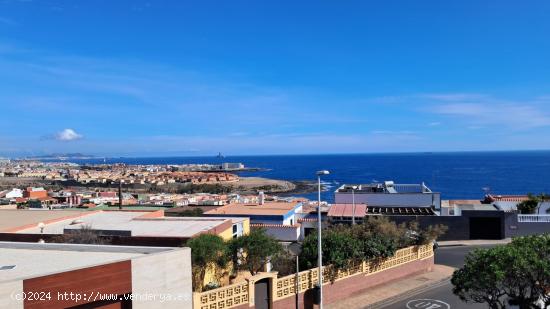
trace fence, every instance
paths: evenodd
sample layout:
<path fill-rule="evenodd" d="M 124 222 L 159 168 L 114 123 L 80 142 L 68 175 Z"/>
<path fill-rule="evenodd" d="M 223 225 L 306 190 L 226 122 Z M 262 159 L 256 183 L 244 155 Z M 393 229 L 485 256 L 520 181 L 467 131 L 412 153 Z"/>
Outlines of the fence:
<path fill-rule="evenodd" d="M 267 278 L 271 277 L 273 281 L 273 302 L 279 300 L 296 295 L 296 276 L 295 274 L 279 278 L 276 277 L 276 273 L 263 273 L 262 275 L 254 277 L 246 281 L 209 291 L 200 293 L 194 293 L 194 309 L 227 309 L 246 304 L 253 303 L 253 298 L 254 282 L 262 278 Z M 389 258 L 369 261 L 358 262 L 343 270 L 336 270 L 330 266 L 323 267 L 323 283 L 327 284 L 361 274 L 367 276 L 414 261 L 427 259 L 433 256 L 433 247 L 430 245 L 415 246 L 404 248 L 396 251 L 395 255 Z M 318 281 L 319 272 L 317 268 L 300 272 L 298 276 L 299 280 L 298 292 L 301 293 L 313 288 Z"/>
<path fill-rule="evenodd" d="M 538 215 L 534 214 L 530 215 L 520 215 L 522 214 L 518 215 L 518 222 L 535 222 L 546 223 L 550 223 L 550 215 Z"/>

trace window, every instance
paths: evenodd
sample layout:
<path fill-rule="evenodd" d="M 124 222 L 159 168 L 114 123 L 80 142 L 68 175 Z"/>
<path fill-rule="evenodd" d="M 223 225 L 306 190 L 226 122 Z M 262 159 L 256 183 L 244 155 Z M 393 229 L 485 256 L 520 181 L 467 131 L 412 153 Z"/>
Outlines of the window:
<path fill-rule="evenodd" d="M 242 223 L 238 223 L 240 224 L 234 224 L 232 227 L 232 234 L 233 238 L 237 238 L 237 237 L 241 236 L 242 232 Z"/>

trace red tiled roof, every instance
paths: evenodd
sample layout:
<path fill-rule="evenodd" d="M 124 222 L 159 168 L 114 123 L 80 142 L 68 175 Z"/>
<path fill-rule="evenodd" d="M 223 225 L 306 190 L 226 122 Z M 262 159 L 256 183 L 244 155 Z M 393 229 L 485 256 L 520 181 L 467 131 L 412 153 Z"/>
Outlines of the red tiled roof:
<path fill-rule="evenodd" d="M 330 208 L 328 215 L 330 217 L 352 217 L 353 215 L 353 204 L 333 204 Z M 367 211 L 367 205 L 365 204 L 355 204 L 355 217 L 363 217 L 366 215 Z"/>
<path fill-rule="evenodd" d="M 489 195 L 489 198 L 494 201 L 498 201 L 517 202 L 521 202 L 529 199 L 530 198 L 526 195 Z"/>

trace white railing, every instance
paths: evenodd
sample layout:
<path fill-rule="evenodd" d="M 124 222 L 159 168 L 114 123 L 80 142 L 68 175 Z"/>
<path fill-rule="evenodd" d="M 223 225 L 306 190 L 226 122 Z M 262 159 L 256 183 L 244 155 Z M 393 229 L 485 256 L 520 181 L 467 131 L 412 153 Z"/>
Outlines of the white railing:
<path fill-rule="evenodd" d="M 518 215 L 518 222 L 533 222 L 546 223 L 550 223 L 550 215 L 538 215 L 534 214 L 528 215 L 520 215 L 522 214 Z"/>

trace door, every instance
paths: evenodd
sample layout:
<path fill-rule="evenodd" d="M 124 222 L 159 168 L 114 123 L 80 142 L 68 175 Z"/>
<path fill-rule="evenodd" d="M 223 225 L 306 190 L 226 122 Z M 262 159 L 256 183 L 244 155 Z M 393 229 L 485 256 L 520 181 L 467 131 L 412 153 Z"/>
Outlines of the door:
<path fill-rule="evenodd" d="M 502 239 L 501 230 L 501 219 L 497 217 L 470 217 L 470 239 Z"/>
<path fill-rule="evenodd" d="M 267 278 L 260 280 L 255 283 L 255 308 L 258 309 L 270 309 L 270 282 L 268 278 Z"/>

